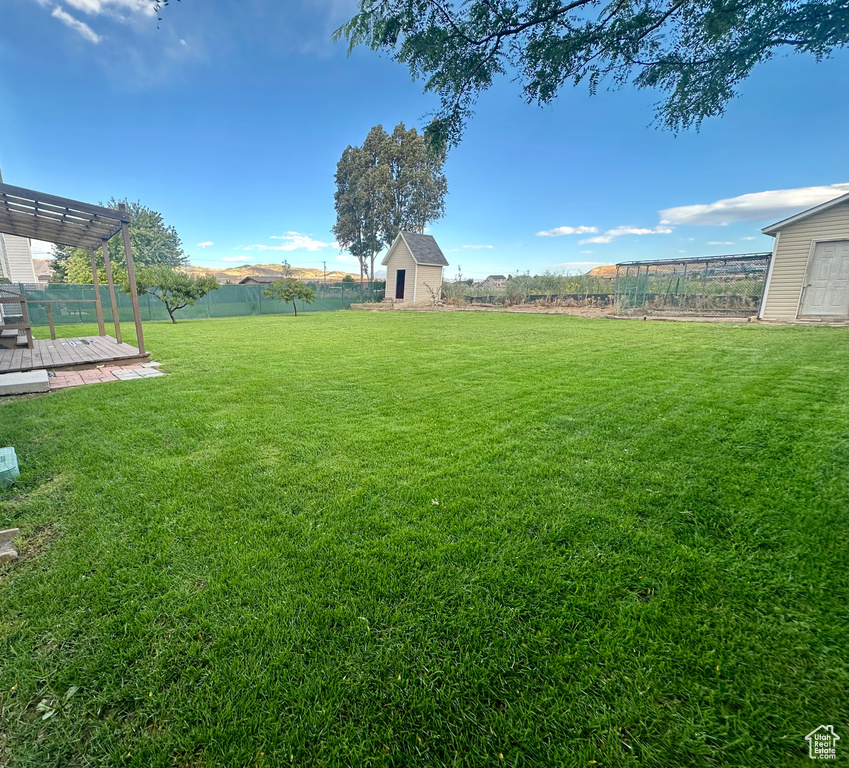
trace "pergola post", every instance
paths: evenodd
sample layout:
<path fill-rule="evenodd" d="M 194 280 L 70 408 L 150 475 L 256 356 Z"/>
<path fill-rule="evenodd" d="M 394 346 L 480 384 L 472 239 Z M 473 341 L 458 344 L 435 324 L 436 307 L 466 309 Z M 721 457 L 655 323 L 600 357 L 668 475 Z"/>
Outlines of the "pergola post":
<path fill-rule="evenodd" d="M 125 254 L 129 285 L 136 331 L 138 348 L 143 356 L 146 352 L 144 342 L 142 325 L 141 321 L 135 272 L 129 233 L 128 223 L 122 219 L 121 226 L 123 243 Z M 123 214 L 126 210 L 126 205 L 123 203 L 119 203 L 118 208 Z"/>
<path fill-rule="evenodd" d="M 99 336 L 103 337 L 106 335 L 104 321 L 102 305 L 99 289 L 99 280 L 97 270 L 95 251 L 92 248 L 89 253 L 92 271 L 93 283 L 95 298 L 96 313 Z"/>
<path fill-rule="evenodd" d="M 108 241 L 104 239 L 101 246 L 104 259 L 108 288 L 115 332 L 115 337 L 118 344 L 122 343 L 122 339 L 118 314 L 117 299 L 114 284 L 108 245 Z"/>

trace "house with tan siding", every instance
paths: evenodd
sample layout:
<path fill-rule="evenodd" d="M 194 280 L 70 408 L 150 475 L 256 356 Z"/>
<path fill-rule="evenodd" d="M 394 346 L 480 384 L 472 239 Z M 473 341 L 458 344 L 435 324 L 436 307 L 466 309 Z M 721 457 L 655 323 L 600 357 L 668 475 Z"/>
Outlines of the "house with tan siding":
<path fill-rule="evenodd" d="M 401 231 L 394 240 L 382 262 L 386 269 L 386 301 L 396 302 L 429 304 L 439 297 L 442 283 L 443 268 L 449 265 L 439 246 L 431 235 Z"/>
<path fill-rule="evenodd" d="M 849 321 L 849 193 L 781 221 L 763 229 L 762 233 L 776 237 L 759 315 L 760 319 L 786 321 Z"/>

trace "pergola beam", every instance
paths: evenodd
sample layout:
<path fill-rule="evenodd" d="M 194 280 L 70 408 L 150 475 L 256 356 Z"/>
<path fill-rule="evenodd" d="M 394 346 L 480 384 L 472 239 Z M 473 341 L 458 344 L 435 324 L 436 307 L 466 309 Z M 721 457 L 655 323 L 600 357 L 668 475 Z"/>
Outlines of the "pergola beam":
<path fill-rule="evenodd" d="M 99 336 L 103 337 L 106 335 L 104 321 L 102 305 L 99 287 L 99 279 L 97 269 L 96 253 L 93 249 L 89 251 L 95 297 L 96 316 L 97 320 Z"/>
<path fill-rule="evenodd" d="M 101 245 L 104 262 L 109 294 L 116 340 L 119 344 L 122 343 L 122 339 L 118 314 L 117 301 L 109 253 L 108 240 L 103 240 Z"/>
<path fill-rule="evenodd" d="M 0 183 L 0 231 L 9 234 L 53 242 L 68 246 L 92 250 L 98 248 L 102 240 L 111 238 L 121 230 L 121 224 L 130 222 L 125 212 Z"/>
<path fill-rule="evenodd" d="M 130 293 L 132 301 L 138 348 L 141 354 L 145 355 L 145 349 L 142 325 L 140 315 L 137 286 L 128 225 L 127 221 L 122 221 L 121 226 L 123 244 L 125 253 L 126 263 Z M 125 207 L 123 203 L 119 203 L 119 207 L 123 211 Z"/>
<path fill-rule="evenodd" d="M 0 183 L 0 196 L 10 195 L 26 200 L 30 200 L 40 203 L 48 203 L 64 209 L 69 209 L 113 220 L 129 222 L 128 215 L 124 212 L 117 210 L 40 192 L 3 183 Z"/>
<path fill-rule="evenodd" d="M 122 342 L 113 277 L 107 241 L 121 231 L 125 255 L 139 352 L 146 355 L 129 230 L 130 217 L 123 202 L 116 210 L 3 183 L 0 176 L 0 233 L 47 241 L 88 251 L 91 264 L 99 335 L 106 336 L 95 252 L 98 247 L 102 249 L 117 342 Z M 48 301 L 47 306 L 48 315 L 52 310 Z"/>
<path fill-rule="evenodd" d="M 28 214 L 7 208 L 0 208 L 0 231 L 10 234 L 58 243 L 69 246 L 89 249 L 97 247 L 102 239 L 108 239 L 120 231 L 120 221 L 112 228 L 99 223 L 88 225 L 69 220 L 63 221 L 44 215 L 38 210 Z"/>

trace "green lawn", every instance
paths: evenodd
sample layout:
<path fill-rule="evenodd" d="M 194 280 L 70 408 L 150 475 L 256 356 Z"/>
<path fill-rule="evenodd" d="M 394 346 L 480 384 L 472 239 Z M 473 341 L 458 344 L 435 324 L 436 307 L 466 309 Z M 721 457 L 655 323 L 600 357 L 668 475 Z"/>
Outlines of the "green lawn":
<path fill-rule="evenodd" d="M 22 528 L 22 559 L 0 572 L 0 766 L 196 768 L 211 766 L 808 766 L 805 733 L 829 723 L 842 735 L 837 762 L 849 755 L 849 339 L 846 329 L 631 322 L 517 314 L 344 312 L 146 325 L 148 346 L 172 376 L 100 385 L 0 403 L 0 443 L 16 446 L 24 472 L 14 488 L 0 492 L 0 526 Z"/>

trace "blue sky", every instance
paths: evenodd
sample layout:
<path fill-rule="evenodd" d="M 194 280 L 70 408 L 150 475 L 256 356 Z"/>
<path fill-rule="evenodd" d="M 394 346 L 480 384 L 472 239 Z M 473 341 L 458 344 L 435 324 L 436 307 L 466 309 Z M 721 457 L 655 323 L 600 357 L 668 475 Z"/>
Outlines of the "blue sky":
<path fill-rule="evenodd" d="M 346 145 L 361 143 L 372 124 L 423 126 L 436 103 L 400 64 L 363 49 L 348 57 L 343 43 L 333 44 L 329 36 L 357 7 L 351 0 L 240 0 L 185 0 L 164 10 L 159 28 L 146 0 L 4 0 L 4 23 L 0 38 L 0 167 L 6 182 L 94 202 L 114 196 L 142 200 L 176 226 L 193 263 L 213 268 L 288 260 L 294 265 L 356 270 L 355 262 L 333 245 L 334 166 Z M 575 271 L 624 260 L 771 250 L 772 240 L 759 233 L 762 226 L 849 190 L 849 103 L 845 98 L 849 56 L 845 52 L 820 65 L 803 56 L 782 56 L 756 70 L 724 117 L 677 136 L 651 126 L 657 93 L 626 88 L 589 97 L 582 87 L 564 90 L 556 104 L 542 108 L 526 105 L 508 78 L 483 95 L 461 145 L 453 150 L 445 167 L 449 185 L 445 218 L 429 227 L 450 261 L 449 277 L 460 265 L 465 276 L 556 269 Z"/>

